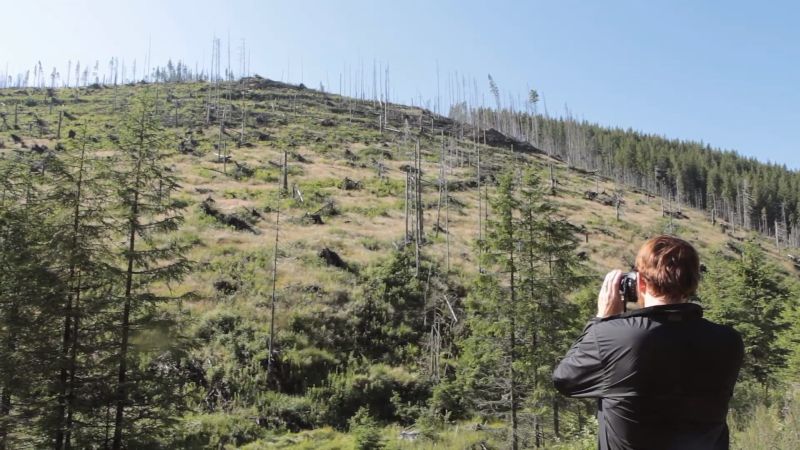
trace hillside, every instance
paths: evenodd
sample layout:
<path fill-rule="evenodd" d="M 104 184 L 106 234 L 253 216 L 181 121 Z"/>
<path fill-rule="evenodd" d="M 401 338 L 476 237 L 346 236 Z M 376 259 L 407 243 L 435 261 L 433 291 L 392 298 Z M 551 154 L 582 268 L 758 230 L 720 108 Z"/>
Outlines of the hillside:
<path fill-rule="evenodd" d="M 707 213 L 581 169 L 494 130 L 480 129 L 413 107 L 352 99 L 255 77 L 235 83 L 179 83 L 59 89 L 0 90 L 0 154 L 7 161 L 19 154 L 38 154 L 46 174 L 48 157 L 56 158 L 85 127 L 94 156 L 109 159 L 120 139 L 118 120 L 136 95 L 147 93 L 160 99 L 156 114 L 167 135 L 168 169 L 181 184 L 175 196 L 187 205 L 176 239 L 192 246 L 185 255 L 194 266 L 181 282 L 157 284 L 156 292 L 177 296 L 191 292 L 191 297 L 159 306 L 182 319 L 180 335 L 187 343 L 178 369 L 188 381 L 182 392 L 190 399 L 180 418 L 212 436 L 203 445 L 243 445 L 263 439 L 263 445 L 323 445 L 301 442 L 308 435 L 346 447 L 349 437 L 326 428 L 289 434 L 316 426 L 301 412 L 311 408 L 302 395 L 335 384 L 336 376 L 366 377 L 365 386 L 384 378 L 394 383 L 385 398 L 399 396 L 411 411 L 430 390 L 429 379 L 451 377 L 458 366 L 453 348 L 436 363 L 427 363 L 429 349 L 410 345 L 407 355 L 356 369 L 357 351 L 338 351 L 371 288 L 371 280 L 393 275 L 393 255 L 413 246 L 412 201 L 407 186 L 418 145 L 422 214 L 421 271 L 425 328 L 435 292 L 445 298 L 454 319 L 449 337 L 465 332 L 462 324 L 473 280 L 478 276 L 477 241 L 487 223 L 486 197 L 495 197 L 497 176 L 505 170 L 536 169 L 551 194 L 546 196 L 558 209 L 553 219 L 564 219 L 578 241 L 575 252 L 584 262 L 582 276 L 593 281 L 569 297 L 584 309 L 606 270 L 629 268 L 640 242 L 659 233 L 674 233 L 694 243 L 704 258 L 719 250 L 733 256 L 749 234 L 720 220 L 713 225 Z M 785 275 L 796 278 L 796 269 L 786 255 L 798 253 L 765 238 L 756 238 L 769 259 Z M 272 291 L 276 296 L 275 311 L 277 382 L 265 375 Z M 418 444 L 394 442 L 401 427 L 413 422 L 416 413 L 395 409 L 397 420 L 383 420 L 386 434 L 398 448 L 428 448 Z M 474 426 L 469 433 L 443 432 L 454 448 L 486 439 Z M 588 416 L 576 402 L 563 421 L 578 424 Z M 348 416 L 322 423 L 345 429 Z M 273 257 L 278 263 L 273 287 Z M 198 437 L 184 430 L 187 442 Z M 275 431 L 266 438 L 259 429 Z"/>
<path fill-rule="evenodd" d="M 251 79 L 222 92 L 226 117 L 221 140 L 230 158 L 226 168 L 216 154 L 220 128 L 219 113 L 211 111 L 208 124 L 204 123 L 206 95 L 213 86 L 199 83 L 56 90 L 51 98 L 44 90 L 10 90 L 0 93 L 4 110 L 0 138 L 6 155 L 15 149 L 42 147 L 57 151 L 58 112 L 65 111 L 61 133 L 65 137 L 87 119 L 99 147 L 113 147 L 113 119 L 136 90 L 158 91 L 168 99 L 161 116 L 176 149 L 184 151 L 172 159 L 172 165 L 182 181 L 181 193 L 192 205 L 183 232 L 192 235 L 201 245 L 191 259 L 210 263 L 209 249 L 222 253 L 260 248 L 270 253 L 274 236 L 274 210 L 282 210 L 281 248 L 289 257 L 281 261 L 279 286 L 285 287 L 299 282 L 291 276 L 325 246 L 339 253 L 345 261 L 366 265 L 403 238 L 405 166 L 413 165 L 414 139 L 420 135 L 426 224 L 436 224 L 442 136 L 445 132 L 452 214 L 450 226 L 452 265 L 460 271 L 472 272 L 478 267 L 471 249 L 478 236 L 476 178 L 477 154 L 482 152 L 482 174 L 490 177 L 510 161 L 546 171 L 552 165 L 557 185 L 555 198 L 562 214 L 577 227 L 585 227 L 589 237 L 585 252 L 597 268 L 628 266 L 640 240 L 667 229 L 669 221 L 663 217 L 660 199 L 601 177 L 569 169 L 564 162 L 534 152 L 513 152 L 511 147 L 474 144 L 471 128 L 416 108 L 390 104 L 387 131 L 379 130 L 382 108 L 373 102 L 362 102 L 267 80 Z M 743 239 L 744 233 L 726 233 L 712 226 L 707 216 L 690 208 L 673 205 L 680 217 L 673 222 L 677 233 L 697 243 L 701 249 L 718 246 L 730 239 Z M 201 211 L 200 204 L 209 197 L 220 212 L 248 216 L 255 232 L 243 232 L 216 223 Z M 283 151 L 289 152 L 289 186 L 297 186 L 303 198 L 280 198 Z M 586 197 L 589 191 L 612 197 L 618 191 L 623 197 L 619 223 L 614 207 Z M 445 255 L 445 243 L 442 237 L 425 248 L 432 255 Z M 212 299 L 212 287 L 195 280 L 187 286 Z M 315 225 L 303 216 L 321 210 L 324 224 Z M 202 273 L 197 280 L 221 277 L 223 273 Z M 346 178 L 359 186 L 343 188 Z M 331 202 L 336 214 L 322 207 Z M 11 135 L 19 136 L 25 144 L 17 144 Z M 324 280 L 305 279 L 301 285 Z M 242 111 L 246 111 L 242 137 Z M 485 130 L 478 130 L 478 143 Z M 454 131 L 464 139 L 451 137 Z"/>

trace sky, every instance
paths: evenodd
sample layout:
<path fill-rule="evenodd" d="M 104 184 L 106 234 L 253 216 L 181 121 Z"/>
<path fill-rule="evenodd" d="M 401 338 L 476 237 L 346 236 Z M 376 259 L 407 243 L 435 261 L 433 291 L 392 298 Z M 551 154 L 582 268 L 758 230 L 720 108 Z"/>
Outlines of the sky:
<path fill-rule="evenodd" d="M 446 105 L 449 78 L 474 80 L 489 100 L 487 75 L 491 74 L 505 97 L 524 97 L 532 87 L 540 93 L 551 115 L 562 115 L 566 110 L 587 121 L 685 140 L 692 140 L 800 170 L 796 132 L 800 119 L 800 2 L 787 1 L 613 0 L 490 1 L 266 0 L 148 0 L 130 1 L 108 0 L 0 0 L 0 9 L 6 19 L 0 29 L 0 73 L 21 73 L 41 61 L 48 75 L 55 66 L 64 74 L 69 60 L 91 65 L 98 59 L 104 68 L 112 56 L 141 68 L 149 49 L 152 66 L 181 59 L 191 67 L 209 67 L 213 37 L 222 38 L 223 66 L 227 65 L 227 42 L 231 43 L 231 67 L 240 67 L 238 49 L 244 40 L 250 72 L 269 78 L 294 82 L 338 92 L 340 75 L 363 70 L 371 78 L 373 61 L 389 67 L 392 101 L 403 103 L 434 101 L 439 94 Z"/>

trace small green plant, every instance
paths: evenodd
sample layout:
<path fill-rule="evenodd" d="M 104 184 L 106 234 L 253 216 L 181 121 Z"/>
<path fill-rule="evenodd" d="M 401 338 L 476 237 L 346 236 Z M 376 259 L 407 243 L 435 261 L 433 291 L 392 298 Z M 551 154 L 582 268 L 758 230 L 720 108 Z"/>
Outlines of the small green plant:
<path fill-rule="evenodd" d="M 383 449 L 384 446 L 381 435 L 381 431 L 376 421 L 370 415 L 368 409 L 361 407 L 349 421 L 350 431 L 355 437 L 356 445 L 357 450 L 372 450 Z"/>
<path fill-rule="evenodd" d="M 376 238 L 369 236 L 360 239 L 359 242 L 367 249 L 371 251 L 377 251 L 381 249 L 382 245 L 381 241 Z"/>

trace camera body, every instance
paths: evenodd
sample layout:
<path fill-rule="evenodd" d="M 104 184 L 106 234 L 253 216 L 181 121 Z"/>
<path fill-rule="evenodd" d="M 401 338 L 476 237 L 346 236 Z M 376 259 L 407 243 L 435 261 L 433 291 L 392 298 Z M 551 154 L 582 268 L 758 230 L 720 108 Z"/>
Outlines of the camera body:
<path fill-rule="evenodd" d="M 638 298 L 637 291 L 637 282 L 638 274 L 635 270 L 624 274 L 621 279 L 619 287 L 619 291 L 621 295 L 624 309 L 626 309 L 627 303 L 637 303 Z"/>

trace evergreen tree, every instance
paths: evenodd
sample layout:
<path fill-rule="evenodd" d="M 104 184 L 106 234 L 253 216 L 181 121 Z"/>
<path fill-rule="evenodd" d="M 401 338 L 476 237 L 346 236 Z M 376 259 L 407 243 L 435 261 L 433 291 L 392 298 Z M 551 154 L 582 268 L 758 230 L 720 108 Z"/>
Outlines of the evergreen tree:
<path fill-rule="evenodd" d="M 767 388 L 769 384 L 775 381 L 775 374 L 786 364 L 786 349 L 780 345 L 778 337 L 786 325 L 781 318 L 791 292 L 782 284 L 777 269 L 766 261 L 765 254 L 755 241 L 751 240 L 745 243 L 739 258 L 727 258 L 719 254 L 710 260 L 708 272 L 702 285 L 701 297 L 708 306 L 708 317 L 715 322 L 731 326 L 741 333 L 745 347 L 744 376 L 755 380 Z"/>
<path fill-rule="evenodd" d="M 531 392 L 529 403 L 533 405 L 534 429 L 538 427 L 540 413 L 545 412 L 553 419 L 553 431 L 556 436 L 560 435 L 559 405 L 564 398 L 552 388 L 551 375 L 557 363 L 569 347 L 574 338 L 574 331 L 581 326 L 578 310 L 566 297 L 581 284 L 580 273 L 583 269 L 577 255 L 578 242 L 574 235 L 574 228 L 563 219 L 557 217 L 556 206 L 546 200 L 538 177 L 530 172 L 525 178 L 521 192 L 520 233 L 521 263 L 520 279 L 523 295 L 526 299 L 522 312 L 524 341 L 531 344 L 522 347 L 526 352 L 523 357 L 529 366 L 526 371 Z"/>
<path fill-rule="evenodd" d="M 510 427 L 510 448 L 517 449 L 520 445 L 518 414 L 520 407 L 520 381 L 517 342 L 518 337 L 517 318 L 519 313 L 517 275 L 519 270 L 518 239 L 514 213 L 519 210 L 520 204 L 515 194 L 514 175 L 508 171 L 499 178 L 496 196 L 490 201 L 494 217 L 488 222 L 483 255 L 488 270 L 478 276 L 467 304 L 468 311 L 467 324 L 470 334 L 464 342 L 463 367 L 462 376 L 469 390 L 474 393 L 473 404 L 482 413 L 507 416 Z"/>
<path fill-rule="evenodd" d="M 112 231 L 102 222 L 108 214 L 108 169 L 89 147 L 90 138 L 84 125 L 80 137 L 71 138 L 51 171 L 50 190 L 48 200 L 52 206 L 51 226 L 54 231 L 54 251 L 60 276 L 65 288 L 61 309 L 62 330 L 59 374 L 57 382 L 57 398 L 55 436 L 55 449 L 71 448 L 76 399 L 90 394 L 81 389 L 79 381 L 96 370 L 85 357 L 88 353 L 102 353 L 109 329 L 102 326 L 103 311 L 107 306 L 109 289 L 114 279 L 108 265 L 111 259 L 111 250 L 108 245 Z M 90 411 L 83 407 L 81 422 L 92 423 Z M 83 369 L 83 377 L 78 374 L 78 369 Z"/>
<path fill-rule="evenodd" d="M 0 161 L 0 172 L 3 176 L 0 197 L 0 448 L 17 448 L 22 444 L 47 445 L 41 434 L 33 434 L 36 430 L 47 429 L 52 420 L 48 405 L 52 398 L 50 374 L 56 371 L 58 359 L 51 356 L 57 354 L 57 328 L 60 299 L 64 288 L 52 265 L 53 234 L 48 224 L 49 206 L 44 198 L 41 169 L 49 157 L 25 153 Z"/>
<path fill-rule="evenodd" d="M 133 431 L 133 422 L 139 418 L 157 422 L 151 401 L 159 399 L 166 400 L 165 396 L 154 396 L 145 392 L 146 369 L 131 363 L 142 361 L 143 357 L 134 352 L 148 352 L 147 342 L 132 348 L 131 331 L 156 325 L 159 317 L 153 306 L 171 298 L 157 294 L 155 284 L 179 280 L 189 267 L 184 255 L 186 248 L 176 241 L 166 240 L 165 235 L 178 229 L 182 219 L 179 211 L 186 205 L 171 195 L 179 186 L 171 170 L 163 164 L 167 155 L 165 138 L 156 114 L 157 103 L 148 92 L 134 99 L 132 109 L 126 114 L 121 127 L 120 145 L 121 155 L 115 164 L 116 200 L 125 237 L 125 248 L 121 253 L 122 266 L 120 270 L 123 283 L 120 298 L 122 309 L 119 325 L 118 372 L 115 399 L 113 446 L 115 450 L 123 448 L 123 430 Z M 132 413 L 125 422 L 125 409 Z"/>
<path fill-rule="evenodd" d="M 795 281 L 791 291 L 790 299 L 795 299 L 788 302 L 784 310 L 783 322 L 787 324 L 786 328 L 779 337 L 780 345 L 787 350 L 787 359 L 783 377 L 787 381 L 792 382 L 796 382 L 800 380 L 800 303 L 796 299 L 800 298 L 800 285 Z"/>
<path fill-rule="evenodd" d="M 570 225 L 555 216 L 555 207 L 546 200 L 539 177 L 527 172 L 517 185 L 510 173 L 500 178 L 496 196 L 492 202 L 494 220 L 490 220 L 485 253 L 487 271 L 479 276 L 469 298 L 467 321 L 470 335 L 464 341 L 461 375 L 476 409 L 490 415 L 500 414 L 509 416 L 511 447 L 525 446 L 532 439 L 538 446 L 540 418 L 544 413 L 553 418 L 554 432 L 559 430 L 558 399 L 550 384 L 550 378 L 554 365 L 569 345 L 576 323 L 577 309 L 564 298 L 577 284 L 579 264 L 574 255 L 577 243 Z M 530 426 L 520 426 L 524 417 L 532 418 Z"/>

